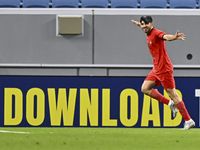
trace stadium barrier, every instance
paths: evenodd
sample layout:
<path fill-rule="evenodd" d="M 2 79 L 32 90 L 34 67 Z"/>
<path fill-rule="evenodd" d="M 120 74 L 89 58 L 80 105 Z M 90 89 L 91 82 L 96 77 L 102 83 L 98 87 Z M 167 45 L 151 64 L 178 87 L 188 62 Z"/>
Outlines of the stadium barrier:
<path fill-rule="evenodd" d="M 0 88 L 1 96 L 0 107 L 0 126 L 4 127 L 84 127 L 156 127 L 160 128 L 167 127 L 182 127 L 184 122 L 184 121 L 179 113 L 173 120 L 171 111 L 167 105 L 164 105 L 153 99 L 143 94 L 140 90 L 141 85 L 144 79 L 143 77 L 60 77 L 40 76 L 36 77 L 32 76 L 1 76 L 0 79 L 1 83 Z M 200 108 L 199 104 L 200 90 L 200 78 L 189 78 L 182 77 L 176 78 L 177 92 L 182 99 L 183 99 L 190 114 L 196 123 L 196 127 L 199 127 Z M 169 98 L 166 92 L 161 86 L 157 89 L 168 98 Z"/>

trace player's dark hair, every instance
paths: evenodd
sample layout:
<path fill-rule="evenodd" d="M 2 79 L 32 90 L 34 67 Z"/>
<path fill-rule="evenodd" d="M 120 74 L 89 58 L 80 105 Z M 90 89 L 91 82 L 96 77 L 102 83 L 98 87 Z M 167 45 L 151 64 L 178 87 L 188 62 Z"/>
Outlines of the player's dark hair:
<path fill-rule="evenodd" d="M 153 20 L 151 16 L 142 16 L 140 19 L 140 24 L 143 20 L 145 24 L 148 24 L 153 22 Z"/>

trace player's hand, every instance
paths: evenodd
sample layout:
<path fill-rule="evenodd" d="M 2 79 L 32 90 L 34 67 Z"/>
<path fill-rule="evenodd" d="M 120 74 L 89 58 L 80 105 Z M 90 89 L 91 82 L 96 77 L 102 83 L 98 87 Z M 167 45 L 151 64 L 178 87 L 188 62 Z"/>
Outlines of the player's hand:
<path fill-rule="evenodd" d="M 183 40 L 184 42 L 185 38 L 185 35 L 183 33 L 179 33 L 179 31 L 178 29 L 175 35 L 176 39 Z"/>
<path fill-rule="evenodd" d="M 140 22 L 139 22 L 132 20 L 131 19 L 132 23 L 134 23 L 136 25 L 140 27 L 141 26 Z"/>

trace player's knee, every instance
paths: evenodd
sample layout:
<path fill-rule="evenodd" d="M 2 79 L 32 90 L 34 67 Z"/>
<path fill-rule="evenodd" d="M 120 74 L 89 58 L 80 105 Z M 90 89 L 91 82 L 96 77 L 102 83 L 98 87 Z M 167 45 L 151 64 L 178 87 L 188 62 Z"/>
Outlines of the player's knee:
<path fill-rule="evenodd" d="M 147 94 L 148 94 L 148 89 L 147 89 L 143 87 L 142 86 L 141 91 L 142 93 Z"/>

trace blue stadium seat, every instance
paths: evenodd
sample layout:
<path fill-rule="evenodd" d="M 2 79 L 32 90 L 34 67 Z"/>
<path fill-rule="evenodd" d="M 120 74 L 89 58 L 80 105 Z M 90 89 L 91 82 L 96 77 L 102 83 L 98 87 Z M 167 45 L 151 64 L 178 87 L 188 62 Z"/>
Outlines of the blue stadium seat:
<path fill-rule="evenodd" d="M 19 8 L 20 6 L 20 0 L 0 0 L 0 8 Z"/>
<path fill-rule="evenodd" d="M 170 1 L 171 0 L 166 0 L 169 5 Z M 196 0 L 196 3 L 199 4 L 199 0 Z"/>
<path fill-rule="evenodd" d="M 136 0 L 111 0 L 111 8 L 137 8 L 138 1 Z"/>
<path fill-rule="evenodd" d="M 176 8 L 174 9 L 178 8 L 182 8 L 185 9 L 183 8 L 195 9 L 196 7 L 196 0 L 170 0 L 170 8 Z"/>
<path fill-rule="evenodd" d="M 108 0 L 82 0 L 82 8 L 108 8 Z"/>
<path fill-rule="evenodd" d="M 23 7 L 26 8 L 49 8 L 49 2 L 51 1 L 47 0 L 23 0 Z"/>
<path fill-rule="evenodd" d="M 167 8 L 167 1 L 165 0 L 141 0 L 140 5 L 141 8 Z"/>
<path fill-rule="evenodd" d="M 52 0 L 52 8 L 78 8 L 79 2 L 79 0 Z"/>

